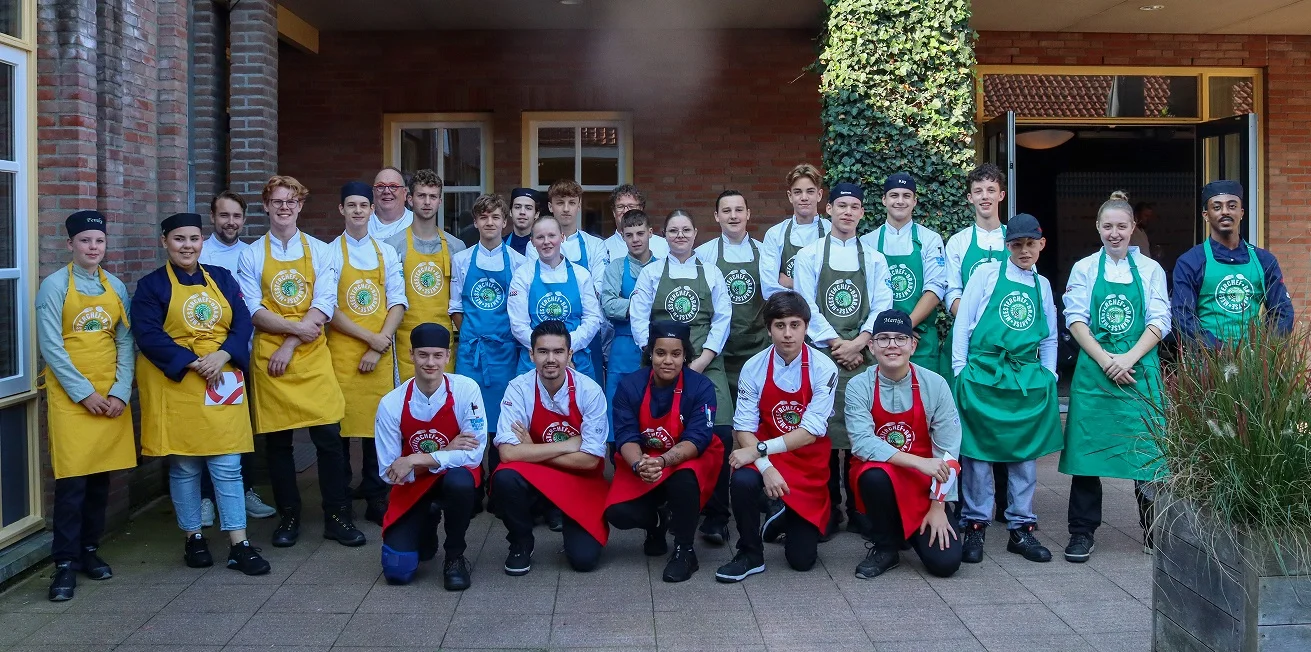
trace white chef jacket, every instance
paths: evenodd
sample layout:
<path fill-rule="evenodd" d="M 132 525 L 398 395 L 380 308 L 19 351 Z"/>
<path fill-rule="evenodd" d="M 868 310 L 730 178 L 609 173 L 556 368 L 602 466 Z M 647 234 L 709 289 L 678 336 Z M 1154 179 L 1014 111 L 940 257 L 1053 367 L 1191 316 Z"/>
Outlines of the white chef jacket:
<path fill-rule="evenodd" d="M 448 314 L 463 313 L 463 288 L 470 269 L 470 264 L 476 254 L 477 268 L 489 272 L 501 272 L 504 268 L 502 249 L 507 245 L 501 244 L 488 251 L 479 241 L 474 247 L 457 253 L 452 259 L 451 289 Z M 512 273 L 526 262 L 526 257 L 511 248 L 508 252 Z"/>
<path fill-rule="evenodd" d="M 946 273 L 947 291 L 944 302 L 949 310 L 954 301 L 960 299 L 964 288 L 962 266 L 964 256 L 970 246 L 972 238 L 971 231 L 977 231 L 978 246 L 986 250 L 1001 251 L 999 259 L 1006 259 L 1007 255 L 1004 239 L 1004 226 L 989 232 L 974 224 L 954 234 L 949 240 L 945 248 L 946 258 Z"/>
<path fill-rule="evenodd" d="M 826 234 L 831 232 L 831 221 L 818 215 L 812 223 L 804 225 L 796 224 L 795 216 L 790 217 L 768 229 L 763 239 L 761 254 L 762 296 L 767 299 L 775 293 L 787 289 L 779 283 L 778 278 L 784 262 L 781 258 L 784 245 L 783 236 L 789 224 L 793 224 L 790 240 L 796 246 L 803 247 L 820 239 L 821 229 Z"/>
<path fill-rule="evenodd" d="M 699 259 L 693 254 L 682 263 L 673 255 L 643 267 L 637 278 L 634 289 L 630 297 L 629 310 L 633 341 L 639 349 L 645 348 L 648 339 L 653 305 L 660 281 L 667 264 L 669 277 L 673 279 L 696 279 Z M 718 355 L 722 351 L 728 336 L 732 314 L 732 305 L 722 273 L 713 265 L 701 263 L 709 289 L 713 312 L 709 332 L 702 346 L 713 351 Z"/>
<path fill-rule="evenodd" d="M 436 451 L 429 454 L 440 465 L 432 472 L 439 472 L 458 467 L 481 465 L 487 438 L 486 414 L 479 384 L 467 377 L 447 372 L 431 396 L 426 396 L 415 386 L 408 405 L 412 417 L 420 421 L 430 421 L 447 402 L 447 382 L 454 397 L 453 409 L 461 431 L 471 433 L 477 437 L 479 444 L 475 449 L 464 451 Z M 386 394 L 381 400 L 376 411 L 374 444 L 377 452 L 379 474 L 384 481 L 390 483 L 385 470 L 402 454 L 402 438 L 410 433 L 402 433 L 400 427 L 406 392 L 415 381 L 411 378 Z M 412 472 L 407 478 L 407 483 L 415 480 Z"/>
<path fill-rule="evenodd" d="M 493 443 L 498 446 L 505 444 L 517 445 L 521 443 L 513 431 L 513 424 L 518 423 L 530 429 L 536 398 L 540 396 L 543 408 L 563 417 L 570 416 L 569 399 L 569 381 L 564 382 L 555 394 L 551 395 L 538 379 L 536 369 L 513 378 L 509 383 L 501 404 L 501 411 Z M 577 406 L 582 414 L 582 444 L 581 451 L 604 459 L 607 451 L 606 440 L 610 425 L 607 416 L 607 405 L 603 390 L 597 383 L 586 376 L 569 369 L 568 374 L 574 384 Z"/>
<path fill-rule="evenodd" d="M 304 255 L 301 236 L 305 237 L 310 249 L 314 274 L 311 307 L 319 310 L 329 319 L 333 316 L 337 302 L 337 287 L 340 274 L 335 262 L 339 259 L 339 247 L 335 250 L 325 243 L 298 230 L 285 244 L 270 234 L 263 235 L 240 254 L 237 278 L 248 309 L 252 317 L 263 308 L 261 304 L 263 295 L 262 276 L 265 259 L 266 239 L 271 241 L 273 259 L 285 262 L 300 260 Z"/>
<path fill-rule="evenodd" d="M 620 260 L 629 254 L 628 248 L 621 232 L 617 231 L 604 241 L 609 261 Z M 663 237 L 656 235 L 651 235 L 648 246 L 654 257 L 661 258 L 668 255 L 668 243 Z M 589 255 L 591 245 L 589 241 Z M 531 245 L 527 248 L 532 249 Z"/>
<path fill-rule="evenodd" d="M 516 269 L 512 278 L 507 302 L 512 334 L 525 348 L 530 348 L 532 327 L 528 303 L 530 289 L 540 263 L 542 281 L 546 283 L 561 283 L 567 281 L 568 271 L 565 264 L 572 266 L 582 303 L 583 317 L 579 326 L 570 333 L 572 350 L 576 352 L 587 348 L 601 328 L 604 318 L 601 312 L 598 295 L 593 285 L 592 276 L 582 266 L 563 260 L 554 269 L 537 260 L 531 259 Z"/>
<path fill-rule="evenodd" d="M 694 252 L 697 258 L 701 259 L 704 264 L 710 266 L 717 266 L 718 260 L 719 243 L 723 241 L 724 259 L 730 263 L 746 263 L 754 260 L 751 244 L 755 245 L 757 250 L 761 251 L 762 261 L 762 277 L 763 275 L 763 243 L 748 236 L 744 237 L 741 242 L 735 244 L 730 241 L 727 236 L 721 235 L 720 237 L 704 243 L 696 248 Z"/>
<path fill-rule="evenodd" d="M 369 234 L 380 241 L 384 241 L 405 230 L 413 223 L 414 215 L 410 209 L 406 208 L 400 219 L 390 223 L 383 223 L 376 213 L 372 213 L 369 218 L 368 227 Z"/>
<path fill-rule="evenodd" d="M 1049 333 L 1039 344 L 1040 363 L 1056 377 L 1057 344 L 1058 340 L 1057 315 L 1049 280 L 1034 271 L 1020 269 L 1008 257 L 1003 263 L 993 262 L 980 266 L 971 277 L 962 295 L 955 322 L 952 365 L 954 374 L 958 376 L 967 364 L 971 335 L 987 308 L 1000 272 L 1004 267 L 1007 279 L 1031 287 L 1037 283 L 1041 294 L 1043 315 L 1047 322 Z"/>
<path fill-rule="evenodd" d="M 378 252 L 382 254 L 384 268 L 385 290 L 388 310 L 397 305 L 408 307 L 402 265 L 397 254 L 393 248 L 371 236 L 358 240 L 346 233 L 335 239 L 330 245 L 334 254 L 333 264 L 338 271 L 346 269 L 341 256 L 341 239 L 346 240 L 350 266 L 356 270 L 367 271 L 376 270 L 378 266 Z"/>
<path fill-rule="evenodd" d="M 857 238 L 853 237 L 844 242 L 831 234 L 828 238 L 832 243 L 829 253 L 828 267 L 837 271 L 856 271 L 860 265 L 864 266 L 866 281 L 866 294 L 864 298 L 868 303 L 870 313 L 859 330 L 872 333 L 875 319 L 879 313 L 892 307 L 893 297 L 890 286 L 889 269 L 885 257 L 874 248 L 862 244 L 864 261 L 857 261 Z M 820 261 L 824 252 L 825 241 L 819 240 L 807 246 L 798 253 L 794 281 L 795 290 L 806 299 L 812 314 L 806 333 L 817 348 L 828 348 L 827 341 L 839 335 L 819 310 L 818 286 L 820 275 Z"/>
<path fill-rule="evenodd" d="M 880 233 L 884 234 L 884 255 L 901 256 L 910 254 L 914 248 L 912 228 L 917 231 L 921 245 L 921 255 L 923 272 L 921 297 L 923 292 L 933 292 L 941 301 L 947 294 L 946 261 L 942 239 L 937 233 L 921 225 L 916 225 L 912 220 L 899 230 L 886 223 L 860 238 L 864 247 L 877 249 Z"/>
<path fill-rule="evenodd" d="M 1170 303 L 1167 292 L 1166 275 L 1160 264 L 1141 253 L 1138 247 L 1130 246 L 1126 259 L 1117 262 L 1107 256 L 1104 279 L 1111 284 L 1130 284 L 1133 280 L 1127 257 L 1133 257 L 1143 284 L 1145 315 L 1145 324 L 1158 327 L 1163 339 L 1170 331 L 1171 323 Z M 1091 325 L 1090 306 L 1102 249 L 1076 262 L 1071 270 L 1063 300 L 1067 328 L 1078 322 Z"/>
<path fill-rule="evenodd" d="M 758 431 L 760 419 L 760 409 L 759 402 L 765 385 L 764 381 L 771 357 L 774 365 L 773 382 L 781 391 L 794 392 L 801 388 L 802 360 L 804 353 L 800 353 L 789 365 L 775 351 L 775 346 L 771 346 L 749 358 L 744 365 L 739 376 L 737 397 L 733 423 L 733 430 L 754 433 Z M 826 355 L 807 345 L 809 356 L 809 371 L 812 396 L 804 411 L 800 426 L 817 437 L 826 435 L 829 416 L 833 413 L 838 370 L 836 364 Z"/>
<path fill-rule="evenodd" d="M 565 259 L 584 267 L 595 276 L 602 276 L 610 259 L 606 242 L 589 233 L 579 230 L 573 235 L 563 240 L 560 249 Z M 539 255 L 535 247 L 530 240 L 529 246 L 525 248 L 525 255 L 530 262 L 538 260 Z M 584 242 L 587 250 L 588 261 L 581 261 L 581 250 L 580 241 Z"/>
<path fill-rule="evenodd" d="M 199 264 L 223 267 L 236 276 L 238 271 L 240 255 L 250 245 L 240 240 L 231 245 L 226 245 L 212 234 L 203 243 L 202 250 L 198 260 Z"/>

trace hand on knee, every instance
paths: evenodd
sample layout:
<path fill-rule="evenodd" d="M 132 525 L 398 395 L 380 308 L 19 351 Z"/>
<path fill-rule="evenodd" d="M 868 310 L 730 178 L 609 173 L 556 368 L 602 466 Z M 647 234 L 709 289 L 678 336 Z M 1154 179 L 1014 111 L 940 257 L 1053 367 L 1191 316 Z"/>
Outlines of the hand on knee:
<path fill-rule="evenodd" d="M 407 552 L 397 551 L 383 543 L 381 551 L 381 563 L 384 576 L 390 584 L 408 584 L 416 572 L 419 561 L 419 556 L 417 552 L 411 551 Z"/>

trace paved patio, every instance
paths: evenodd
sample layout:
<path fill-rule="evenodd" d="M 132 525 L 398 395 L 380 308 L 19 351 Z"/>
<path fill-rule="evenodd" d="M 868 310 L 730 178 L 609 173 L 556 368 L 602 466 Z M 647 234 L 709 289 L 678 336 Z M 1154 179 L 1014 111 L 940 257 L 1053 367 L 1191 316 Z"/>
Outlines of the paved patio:
<path fill-rule="evenodd" d="M 378 527 L 363 522 L 370 544 L 353 550 L 321 539 L 318 519 L 307 521 L 299 545 L 281 550 L 267 544 L 274 520 L 253 521 L 252 536 L 273 566 L 271 575 L 251 578 L 219 566 L 206 570 L 187 569 L 181 562 L 182 541 L 165 501 L 104 543 L 102 554 L 115 568 L 115 578 L 101 583 L 80 579 L 76 600 L 59 604 L 46 601 L 49 568 L 0 594 L 0 649 L 72 652 L 83 650 L 340 650 L 529 649 L 762 650 L 984 650 L 1144 652 L 1150 649 L 1151 610 L 1150 557 L 1141 552 L 1130 482 L 1106 482 L 1105 524 L 1098 534 L 1096 553 L 1086 565 L 1067 564 L 1062 558 L 1068 478 L 1057 473 L 1055 456 L 1041 461 L 1037 505 L 1044 529 L 1038 533 L 1058 557 L 1049 564 L 1034 564 L 1006 552 L 1002 528 L 991 529 L 986 560 L 947 579 L 928 578 L 911 552 L 892 573 L 868 582 L 854 578 L 852 569 L 865 553 L 861 538 L 845 533 L 820 547 L 820 565 L 807 574 L 788 570 L 779 545 L 767 547 L 767 572 L 734 586 L 715 583 L 712 572 L 732 551 L 698 545 L 701 570 L 687 583 L 672 586 L 659 581 L 665 560 L 642 557 L 640 532 L 616 532 L 597 573 L 577 574 L 565 568 L 556 535 L 540 527 L 534 569 L 527 577 L 510 578 L 500 570 L 506 550 L 501 523 L 486 514 L 475 517 L 469 535 L 474 587 L 460 594 L 441 589 L 440 568 L 427 563 L 411 587 L 390 587 L 379 577 Z M 216 560 L 226 559 L 226 542 L 213 530 L 209 533 Z M 315 474 L 303 473 L 307 488 Z"/>

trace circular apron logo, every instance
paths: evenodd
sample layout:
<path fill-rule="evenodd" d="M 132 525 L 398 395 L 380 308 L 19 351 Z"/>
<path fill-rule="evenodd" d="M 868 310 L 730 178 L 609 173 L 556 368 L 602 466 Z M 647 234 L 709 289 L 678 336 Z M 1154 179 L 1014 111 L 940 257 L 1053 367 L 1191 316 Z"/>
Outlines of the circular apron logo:
<path fill-rule="evenodd" d="M 495 280 L 489 277 L 481 277 L 473 286 L 470 299 L 474 306 L 483 311 L 493 311 L 499 309 L 504 303 L 506 298 L 504 288 Z"/>
<path fill-rule="evenodd" d="M 1036 309 L 1030 296 L 1026 293 L 1014 289 L 1002 299 L 999 310 L 1001 321 L 1008 327 L 1014 330 L 1026 330 L 1034 324 L 1036 317 Z"/>
<path fill-rule="evenodd" d="M 192 295 L 184 302 L 183 311 L 184 320 L 194 330 L 211 331 L 222 315 L 222 309 L 219 303 L 205 291 L 201 291 Z"/>
<path fill-rule="evenodd" d="M 854 315 L 861 308 L 862 299 L 860 290 L 852 280 L 844 278 L 831 283 L 825 294 L 826 307 L 831 314 L 837 317 L 844 318 Z"/>
<path fill-rule="evenodd" d="M 535 308 L 538 322 L 550 320 L 564 320 L 572 311 L 571 301 L 562 293 L 555 290 L 540 297 Z"/>
<path fill-rule="evenodd" d="M 659 450 L 666 451 L 672 448 L 676 443 L 668 431 L 663 427 L 659 427 L 652 429 L 647 429 L 643 431 L 642 436 L 645 448 L 652 450 Z"/>
<path fill-rule="evenodd" d="M 286 307 L 294 307 L 301 303 L 308 296 L 308 283 L 304 276 L 296 269 L 286 269 L 276 273 L 271 282 L 269 290 L 275 302 Z"/>
<path fill-rule="evenodd" d="M 781 433 L 786 434 L 796 429 L 801 424 L 805 406 L 799 402 L 787 400 L 777 403 L 774 407 L 771 415 L 776 429 Z"/>
<path fill-rule="evenodd" d="M 756 281 L 746 270 L 738 268 L 731 271 L 725 277 L 727 287 L 730 300 L 733 305 L 742 305 L 751 301 L 756 296 Z"/>
<path fill-rule="evenodd" d="M 416 452 L 429 453 L 437 452 L 441 450 L 451 442 L 447 436 L 435 429 L 421 429 L 411 434 L 407 439 L 410 449 Z"/>
<path fill-rule="evenodd" d="M 1120 335 L 1126 333 L 1132 325 L 1135 317 L 1133 305 L 1125 295 L 1117 295 L 1113 294 L 1106 297 L 1098 307 L 1098 320 L 1101 328 L 1113 335 Z"/>
<path fill-rule="evenodd" d="M 890 267 L 890 278 L 889 282 L 893 295 L 894 301 L 899 302 L 904 301 L 912 297 L 917 284 L 917 280 L 912 270 L 906 264 L 897 264 Z"/>
<path fill-rule="evenodd" d="M 967 280 L 982 266 L 994 261 L 989 258 L 981 258 L 974 263 L 969 269 L 967 274 L 964 276 L 963 280 Z"/>
<path fill-rule="evenodd" d="M 108 329 L 111 324 L 111 319 L 107 311 L 102 306 L 93 306 L 82 309 L 74 320 L 73 327 L 74 331 L 81 332 L 94 332 Z"/>
<path fill-rule="evenodd" d="M 417 264 L 410 276 L 410 286 L 423 297 L 432 297 L 439 293 L 444 285 L 444 279 L 440 267 L 435 263 L 428 261 Z"/>
<path fill-rule="evenodd" d="M 358 279 L 350 285 L 347 294 L 348 305 L 352 311 L 359 315 L 369 315 L 376 312 L 380 303 L 379 298 L 380 292 L 378 286 L 370 279 Z"/>
<path fill-rule="evenodd" d="M 789 258 L 787 262 L 784 267 L 784 274 L 790 278 L 794 277 L 796 256 L 794 255 L 793 257 Z"/>
<path fill-rule="evenodd" d="M 886 442 L 891 446 L 905 452 L 909 451 L 915 439 L 914 431 L 908 425 L 903 422 L 890 422 L 883 425 L 877 429 L 875 434 Z"/>
<path fill-rule="evenodd" d="M 540 436 L 541 443 L 553 443 L 566 441 L 572 437 L 581 436 L 580 431 L 568 422 L 561 421 L 557 421 L 547 425 Z"/>
<path fill-rule="evenodd" d="M 700 309 L 700 298 L 689 286 L 679 286 L 670 292 L 665 299 L 664 308 L 670 315 L 672 319 L 685 324 L 691 323 Z"/>
<path fill-rule="evenodd" d="M 1253 285 L 1246 277 L 1236 274 L 1231 274 L 1224 277 L 1217 286 L 1214 295 L 1215 301 L 1224 311 L 1235 314 L 1244 314 L 1249 312 L 1252 300 L 1255 295 L 1255 289 Z"/>

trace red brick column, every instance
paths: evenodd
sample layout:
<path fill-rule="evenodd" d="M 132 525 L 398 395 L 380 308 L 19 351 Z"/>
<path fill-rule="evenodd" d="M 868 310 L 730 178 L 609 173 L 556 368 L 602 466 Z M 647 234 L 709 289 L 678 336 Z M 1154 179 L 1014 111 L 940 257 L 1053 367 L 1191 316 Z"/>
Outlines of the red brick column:
<path fill-rule="evenodd" d="M 230 14 L 230 102 L 229 115 L 230 139 L 228 184 L 231 189 L 244 195 L 250 203 L 247 226 L 268 225 L 259 196 L 268 178 L 278 172 L 278 108 L 277 104 L 278 46 L 276 3 L 271 0 L 243 0 Z"/>

